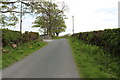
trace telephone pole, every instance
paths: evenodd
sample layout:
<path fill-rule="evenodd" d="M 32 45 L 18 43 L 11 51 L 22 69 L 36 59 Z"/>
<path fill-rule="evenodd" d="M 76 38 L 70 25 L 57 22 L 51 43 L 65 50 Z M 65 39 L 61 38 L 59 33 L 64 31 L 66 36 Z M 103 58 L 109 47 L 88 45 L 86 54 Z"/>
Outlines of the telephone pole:
<path fill-rule="evenodd" d="M 73 28 L 72 32 L 73 30 L 73 35 L 74 33 L 74 16 L 72 16 Z"/>
<path fill-rule="evenodd" d="M 19 2 L 21 2 L 20 13 L 20 31 L 22 34 L 22 1 Z"/>

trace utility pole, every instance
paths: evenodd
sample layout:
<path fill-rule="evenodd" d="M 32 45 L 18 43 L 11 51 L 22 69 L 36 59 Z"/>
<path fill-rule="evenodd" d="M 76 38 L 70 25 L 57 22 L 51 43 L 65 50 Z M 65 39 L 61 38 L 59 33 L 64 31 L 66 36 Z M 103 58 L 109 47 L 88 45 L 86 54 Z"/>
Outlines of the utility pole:
<path fill-rule="evenodd" d="M 72 16 L 73 28 L 72 32 L 73 30 L 73 35 L 74 33 L 74 16 Z"/>
<path fill-rule="evenodd" d="M 52 0 L 49 0 L 50 3 L 52 3 Z"/>
<path fill-rule="evenodd" d="M 22 34 L 22 1 L 19 2 L 21 2 L 20 13 L 20 31 Z"/>
<path fill-rule="evenodd" d="M 52 0 L 49 1 L 52 3 Z"/>

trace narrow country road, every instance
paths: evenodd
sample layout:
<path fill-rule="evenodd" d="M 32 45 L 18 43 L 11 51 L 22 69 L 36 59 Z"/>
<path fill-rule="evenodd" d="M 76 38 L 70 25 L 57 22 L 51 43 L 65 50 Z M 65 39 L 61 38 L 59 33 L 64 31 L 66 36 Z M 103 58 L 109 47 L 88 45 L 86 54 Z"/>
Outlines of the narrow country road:
<path fill-rule="evenodd" d="M 79 78 L 79 74 L 78 74 L 76 66 L 73 59 L 71 50 L 67 40 L 65 39 L 61 39 L 57 40 L 49 41 L 49 44 L 41 49 L 42 50 L 39 50 L 23 59 L 23 60 L 17 62 L 11 66 L 7 68 L 6 67 L 3 71 L 3 73 L 2 77 L 5 78 Z"/>

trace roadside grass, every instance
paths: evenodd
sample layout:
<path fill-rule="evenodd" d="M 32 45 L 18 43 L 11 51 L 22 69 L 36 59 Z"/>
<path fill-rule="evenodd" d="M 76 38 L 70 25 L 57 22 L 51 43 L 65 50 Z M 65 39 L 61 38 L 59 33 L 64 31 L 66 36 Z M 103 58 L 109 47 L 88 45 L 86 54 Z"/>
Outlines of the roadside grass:
<path fill-rule="evenodd" d="M 56 39 L 63 39 L 63 37 L 55 37 L 57 36 L 53 37 L 54 41 Z"/>
<path fill-rule="evenodd" d="M 82 41 L 73 37 L 72 37 L 68 39 L 72 49 L 74 58 L 80 74 L 81 79 L 82 78 L 120 78 L 120 57 L 113 57 L 108 53 L 107 53 L 102 49 L 96 46 L 92 46 L 88 44 L 86 44 Z"/>
<path fill-rule="evenodd" d="M 0 69 L 3 68 L 2 69 L 9 66 L 17 61 L 18 61 L 29 55 L 37 50 L 38 50 L 47 44 L 46 42 L 38 41 L 40 40 L 36 40 L 34 41 L 28 42 L 20 45 L 16 48 L 14 49 L 11 47 L 4 47 L 2 48 L 8 51 L 7 53 L 2 53 L 2 67 L 1 66 Z"/>
<path fill-rule="evenodd" d="M 70 37 L 68 36 L 64 36 L 58 37 L 60 36 L 56 37 L 57 36 L 53 37 L 54 41 L 56 39 L 65 39 L 63 38 L 67 39 Z"/>

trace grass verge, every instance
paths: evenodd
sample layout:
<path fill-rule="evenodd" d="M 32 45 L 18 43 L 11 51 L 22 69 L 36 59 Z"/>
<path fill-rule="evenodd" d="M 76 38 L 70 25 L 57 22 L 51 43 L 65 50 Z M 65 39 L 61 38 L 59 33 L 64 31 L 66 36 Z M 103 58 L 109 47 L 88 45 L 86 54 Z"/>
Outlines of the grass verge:
<path fill-rule="evenodd" d="M 40 40 L 37 40 L 33 41 L 26 43 L 23 44 L 18 46 L 18 47 L 14 49 L 11 47 L 4 47 L 2 48 L 8 51 L 7 53 L 2 53 L 2 67 L 0 69 L 2 68 L 2 69 L 9 66 L 10 65 L 16 62 L 17 61 L 18 61 L 29 55 L 37 50 L 38 50 L 47 44 L 46 42 L 38 41 Z"/>
<path fill-rule="evenodd" d="M 82 41 L 80 41 L 80 40 L 73 37 L 71 37 L 70 39 L 69 37 L 69 42 L 71 46 L 73 53 L 74 58 L 80 74 L 81 79 L 82 78 L 120 78 L 120 71 L 119 73 L 120 69 L 120 58 L 116 57 L 117 58 L 113 58 L 109 53 L 105 53 L 105 51 L 104 51 L 100 48 L 96 46 L 93 46 L 86 44 Z"/>
<path fill-rule="evenodd" d="M 63 39 L 63 37 L 53 37 L 54 40 L 59 39 Z"/>

